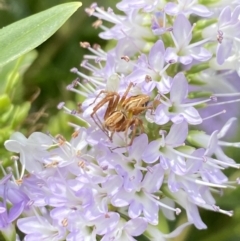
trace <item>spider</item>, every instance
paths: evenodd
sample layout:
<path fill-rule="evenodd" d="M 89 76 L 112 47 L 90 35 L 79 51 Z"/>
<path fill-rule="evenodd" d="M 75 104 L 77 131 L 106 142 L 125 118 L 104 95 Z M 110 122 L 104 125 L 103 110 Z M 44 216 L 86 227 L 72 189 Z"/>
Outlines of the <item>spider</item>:
<path fill-rule="evenodd" d="M 152 109 L 152 107 L 147 107 L 150 97 L 147 95 L 142 94 L 134 96 L 127 97 L 131 88 L 134 84 L 131 82 L 121 98 L 117 92 L 103 90 L 98 94 L 92 104 L 94 104 L 101 94 L 105 94 L 105 96 L 93 109 L 91 116 L 94 121 L 99 128 L 105 133 L 111 141 L 113 136 L 115 132 L 121 132 L 125 131 L 125 136 L 127 137 L 128 130 L 131 126 L 132 130 L 132 134 L 130 143 L 126 146 L 131 146 L 136 135 L 137 128 L 140 127 L 142 133 L 144 131 L 143 126 L 142 120 L 138 116 L 139 114 L 148 109 Z M 104 119 L 103 124 L 97 114 L 98 110 L 102 108 L 107 102 L 108 105 L 103 118 Z M 110 136 L 108 135 L 110 131 Z"/>

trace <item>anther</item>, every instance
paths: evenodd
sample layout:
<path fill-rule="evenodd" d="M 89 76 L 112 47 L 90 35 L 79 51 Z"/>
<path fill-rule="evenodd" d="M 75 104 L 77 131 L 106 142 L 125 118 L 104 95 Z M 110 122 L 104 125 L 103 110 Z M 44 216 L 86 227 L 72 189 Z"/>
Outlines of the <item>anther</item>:
<path fill-rule="evenodd" d="M 176 215 L 179 215 L 181 213 L 181 209 L 177 208 L 176 207 L 175 213 L 176 211 Z"/>
<path fill-rule="evenodd" d="M 78 85 L 78 82 L 81 80 L 78 78 L 76 78 L 76 79 L 72 81 L 72 85 L 75 87 L 79 86 Z"/>
<path fill-rule="evenodd" d="M 68 220 L 69 219 L 65 218 L 61 221 L 61 223 L 63 227 L 67 227 L 68 225 Z"/>
<path fill-rule="evenodd" d="M 94 50 L 98 50 L 102 48 L 101 47 L 99 44 L 95 43 L 94 45 L 93 43 L 93 48 Z"/>
<path fill-rule="evenodd" d="M 59 110 L 63 108 L 65 104 L 65 102 L 60 102 L 57 106 L 57 107 Z"/>
<path fill-rule="evenodd" d="M 151 83 L 152 79 L 150 75 L 146 75 L 145 78 L 145 82 L 149 83 L 150 81 Z"/>
<path fill-rule="evenodd" d="M 11 156 L 11 160 L 14 161 L 18 161 L 19 160 L 19 156 L 13 156 L 15 155 Z"/>
<path fill-rule="evenodd" d="M 89 16 L 92 16 L 95 11 L 95 8 L 91 7 L 90 8 L 86 8 L 85 11 Z"/>
<path fill-rule="evenodd" d="M 79 70 L 75 67 L 71 69 L 70 68 L 70 72 L 71 72 L 76 74 L 78 71 Z"/>
<path fill-rule="evenodd" d="M 79 43 L 82 48 L 90 48 L 91 47 L 90 43 L 86 42 L 81 42 Z"/>
<path fill-rule="evenodd" d="M 173 64 L 177 62 L 173 59 L 168 61 L 169 64 Z"/>
<path fill-rule="evenodd" d="M 239 176 L 236 180 L 236 182 L 239 186 L 240 184 L 240 180 Z"/>
<path fill-rule="evenodd" d="M 79 131 L 74 131 L 76 132 L 73 132 L 71 136 L 73 137 L 71 138 L 75 138 L 78 137 L 79 133 Z"/>
<path fill-rule="evenodd" d="M 215 96 L 210 96 L 210 99 L 215 102 L 217 102 L 217 97 Z"/>
<path fill-rule="evenodd" d="M 72 110 L 70 114 L 72 115 L 76 115 L 77 113 L 77 111 L 76 110 Z"/>
<path fill-rule="evenodd" d="M 96 28 L 95 29 L 99 28 L 102 24 L 103 23 L 101 19 L 99 19 L 95 21 L 92 25 L 92 27 Z"/>
<path fill-rule="evenodd" d="M 130 60 L 131 59 L 127 56 L 122 56 L 121 59 L 126 60 L 124 61 L 129 62 Z"/>

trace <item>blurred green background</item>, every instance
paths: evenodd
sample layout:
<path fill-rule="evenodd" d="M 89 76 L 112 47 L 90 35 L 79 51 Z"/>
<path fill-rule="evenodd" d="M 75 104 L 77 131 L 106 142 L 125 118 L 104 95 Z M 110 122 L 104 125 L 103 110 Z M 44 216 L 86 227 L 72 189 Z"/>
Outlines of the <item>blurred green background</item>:
<path fill-rule="evenodd" d="M 49 39 L 37 48 L 38 56 L 31 66 L 26 72 L 23 79 L 24 87 L 24 96 L 25 100 L 29 100 L 40 91 L 39 96 L 33 101 L 30 115 L 28 119 L 25 123 L 25 130 L 37 130 L 44 128 L 46 131 L 46 123 L 49 123 L 49 114 L 54 115 L 59 112 L 56 107 L 59 102 L 63 101 L 67 102 L 75 99 L 74 95 L 70 92 L 66 90 L 66 86 L 72 82 L 77 76 L 69 72 L 72 67 L 78 67 L 83 59 L 83 55 L 89 52 L 79 46 L 79 41 L 86 41 L 91 44 L 98 43 L 103 47 L 107 42 L 97 37 L 99 30 L 94 29 L 91 25 L 97 19 L 88 17 L 84 9 L 90 6 L 92 2 L 83 0 L 81 8 Z M 0 28 L 23 18 L 47 9 L 56 5 L 63 3 L 72 2 L 64 0 L 43 0 L 39 1 L 25 0 L 0 0 Z M 115 1 L 99 0 L 98 5 L 106 7 L 110 6 L 114 7 Z M 54 134 L 60 129 L 51 121 L 50 125 L 55 127 Z M 35 122 L 36 113 L 40 113 L 40 118 Z M 63 130 L 66 135 L 68 131 Z M 35 126 L 31 129 L 31 124 Z"/>
<path fill-rule="evenodd" d="M 91 25 L 95 20 L 95 18 L 89 18 L 83 9 L 89 7 L 92 2 L 87 0 L 82 0 L 83 6 L 49 39 L 39 47 L 37 49 L 38 55 L 32 65 L 25 73 L 23 77 L 23 89 L 21 92 L 22 98 L 26 101 L 31 100 L 32 104 L 30 112 L 26 121 L 18 128 L 27 135 L 36 130 L 44 131 L 49 130 L 54 134 L 60 133 L 66 135 L 70 135 L 70 129 L 66 127 L 67 116 L 59 112 L 56 107 L 58 103 L 62 101 L 66 102 L 77 101 L 76 96 L 66 90 L 66 86 L 77 77 L 69 71 L 72 67 L 78 67 L 87 51 L 79 46 L 79 41 L 86 41 L 92 44 L 97 43 L 103 47 L 107 42 L 98 38 L 98 30 L 94 29 Z M 193 227 L 188 228 L 180 237 L 174 239 L 174 241 L 240 241 L 240 189 L 232 190 L 224 190 L 224 196 L 220 197 L 216 197 L 218 205 L 223 209 L 230 210 L 234 210 L 234 216 L 230 217 L 220 214 L 208 211 L 201 210 L 201 215 L 203 220 L 207 225 L 209 229 L 201 231 L 197 230 Z M 49 8 L 58 4 L 65 3 L 71 1 L 47 0 L 36 1 L 30 0 L 0 0 L 0 28 L 20 19 Z M 99 6 L 110 7 L 114 8 L 116 0 L 97 0 Z M 227 175 L 229 175 L 231 180 L 235 180 L 240 174 L 240 172 L 232 169 L 228 171 Z M 227 154 L 239 161 L 239 152 L 234 149 L 229 149 Z M 32 102 L 33 97 L 40 91 L 39 96 Z M 177 222 L 183 222 L 182 215 Z"/>

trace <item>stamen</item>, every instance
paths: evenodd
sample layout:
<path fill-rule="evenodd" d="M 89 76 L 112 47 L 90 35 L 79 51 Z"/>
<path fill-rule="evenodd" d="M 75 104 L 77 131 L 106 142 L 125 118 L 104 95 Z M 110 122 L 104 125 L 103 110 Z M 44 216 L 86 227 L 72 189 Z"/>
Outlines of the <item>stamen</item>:
<path fill-rule="evenodd" d="M 161 135 L 162 141 L 161 146 L 164 147 L 165 145 L 165 141 L 166 131 L 164 130 L 160 130 L 159 133 L 160 137 Z"/>
<path fill-rule="evenodd" d="M 192 35 L 193 30 L 196 26 L 196 23 L 193 23 L 192 27 L 187 36 L 185 40 L 190 37 L 191 33 Z"/>
<path fill-rule="evenodd" d="M 163 74 L 167 69 L 170 65 L 174 63 L 174 61 L 170 63 L 170 61 L 159 73 L 159 75 L 162 76 Z"/>
<path fill-rule="evenodd" d="M 103 24 L 100 26 L 100 30 L 101 28 L 102 30 L 107 32 L 108 30 L 109 32 L 109 28 L 103 25 Z"/>
<path fill-rule="evenodd" d="M 228 211 L 220 209 L 221 208 L 215 205 L 208 205 L 211 206 L 214 211 L 222 213 L 227 215 L 231 217 L 233 215 L 233 211 L 231 210 L 232 211 Z M 205 208 L 208 208 L 208 206 L 207 204 Z M 202 206 L 204 207 L 206 205 L 203 204 Z"/>
<path fill-rule="evenodd" d="M 172 148 L 172 150 L 170 151 L 172 151 L 178 155 L 179 155 L 185 158 L 190 159 L 204 161 L 204 160 L 201 156 L 201 158 L 194 156 L 183 153 Z"/>
<path fill-rule="evenodd" d="M 2 172 L 4 175 L 5 176 L 7 176 L 8 175 L 6 171 L 2 165 L 2 161 L 0 161 L 0 168 Z M 0 182 L 0 184 L 1 184 L 1 183 Z"/>
<path fill-rule="evenodd" d="M 186 176 L 182 176 L 183 178 L 197 184 L 210 187 L 222 188 L 226 188 L 230 187 L 235 188 L 235 187 L 224 185 L 212 183 L 203 181 L 198 179 L 192 178 L 188 176 L 184 175 Z"/>
<path fill-rule="evenodd" d="M 110 22 L 117 24 L 118 23 L 122 23 L 117 19 L 119 18 L 115 15 L 112 14 L 114 13 L 110 11 L 108 12 L 107 12 L 97 6 L 97 4 L 95 4 L 90 7 L 91 8 L 86 8 L 85 11 L 89 16 L 94 16 L 100 19 L 103 19 Z"/>
<path fill-rule="evenodd" d="M 170 34 L 176 48 L 177 49 L 179 50 L 179 46 L 177 41 L 174 36 L 172 31 L 171 30 Z"/>
<path fill-rule="evenodd" d="M 233 147 L 240 148 L 240 142 L 236 142 L 232 143 L 223 141 L 221 141 L 219 139 L 218 144 L 222 146 Z"/>
<path fill-rule="evenodd" d="M 74 88 L 72 88 L 72 85 L 68 85 L 66 88 L 66 89 L 76 93 L 85 97 L 88 97 L 88 93 L 87 95 L 85 92 L 78 90 Z"/>
<path fill-rule="evenodd" d="M 201 101 L 188 103 L 184 104 L 180 104 L 181 107 L 189 107 L 199 105 L 213 100 L 213 98 L 208 98 L 210 99 L 203 100 Z"/>
<path fill-rule="evenodd" d="M 226 110 L 222 110 L 224 111 L 221 111 L 217 113 L 202 119 L 204 121 L 217 116 L 223 114 L 227 113 L 226 112 Z"/>
<path fill-rule="evenodd" d="M 181 213 L 181 209 L 177 208 L 172 208 L 172 207 L 165 204 L 157 200 L 155 200 L 157 199 L 150 194 L 145 192 L 144 192 L 146 196 L 157 204 L 161 207 L 162 207 L 175 212 L 177 216 L 178 215 Z"/>
<path fill-rule="evenodd" d="M 77 68 L 72 68 L 70 71 L 80 76 L 81 77 L 85 78 L 86 80 L 95 83 L 100 86 L 105 87 L 105 84 L 101 82 L 96 80 L 96 78 L 92 78 L 92 77 L 86 75 L 79 71 L 78 70 Z"/>
<path fill-rule="evenodd" d="M 160 103 L 164 103 L 163 104 L 168 107 L 172 107 L 172 104 L 168 97 L 167 97 L 163 94 L 162 93 L 159 99 Z M 166 101 L 161 98 L 162 97 L 163 97 L 167 100 Z"/>
<path fill-rule="evenodd" d="M 148 168 L 137 165 L 135 165 L 135 168 L 139 170 L 145 171 L 149 171 Z"/>
<path fill-rule="evenodd" d="M 239 169 L 240 168 L 240 164 L 231 163 L 227 163 L 219 160 L 217 159 L 212 158 L 212 157 L 205 156 L 205 159 L 206 157 L 207 161 L 212 162 L 214 162 L 224 166 L 227 166 Z"/>
<path fill-rule="evenodd" d="M 206 38 L 206 39 L 199 41 L 195 43 L 191 44 L 187 46 L 188 49 L 199 46 L 200 45 L 202 45 L 210 41 L 212 41 L 212 39 L 210 38 Z"/>
<path fill-rule="evenodd" d="M 58 105 L 58 109 L 64 109 L 64 111 L 68 114 L 72 114 L 72 110 L 71 110 L 65 106 L 65 102 L 60 102 Z"/>
<path fill-rule="evenodd" d="M 99 56 L 91 55 L 84 55 L 84 57 L 83 55 L 84 59 L 89 60 L 94 60 L 99 59 L 101 61 L 106 61 L 106 60 L 105 56 L 104 58 L 102 57 L 100 58 Z"/>
<path fill-rule="evenodd" d="M 240 99 L 235 99 L 237 100 L 226 101 L 212 104 L 207 105 L 209 106 L 214 106 L 228 104 L 238 102 L 240 102 Z"/>
<path fill-rule="evenodd" d="M 100 45 L 96 44 L 92 45 L 94 46 L 92 48 L 91 45 L 87 42 L 80 42 L 80 46 L 84 48 L 86 48 L 92 53 L 96 56 L 94 57 L 98 56 L 100 58 L 104 58 L 102 59 L 106 60 L 107 53 L 100 48 Z M 85 59 L 85 54 L 84 57 Z M 86 56 L 88 56 L 87 54 Z"/>
<path fill-rule="evenodd" d="M 87 84 L 83 85 L 82 82 L 81 84 L 79 80 L 77 83 L 78 87 L 79 86 L 83 89 L 89 94 L 93 92 L 94 91 L 96 90 L 90 85 L 85 85 Z"/>
<path fill-rule="evenodd" d="M 79 65 L 82 67 L 83 67 L 91 72 L 93 72 L 93 73 L 97 71 L 99 71 L 99 69 L 95 66 L 94 66 L 91 64 L 86 60 L 85 60 Z M 100 60 L 97 56 L 95 59 L 96 64 L 97 63 L 101 62 L 100 61 Z"/>
<path fill-rule="evenodd" d="M 218 94 L 214 94 L 215 96 L 220 97 L 231 97 L 240 96 L 240 93 L 220 93 Z"/>

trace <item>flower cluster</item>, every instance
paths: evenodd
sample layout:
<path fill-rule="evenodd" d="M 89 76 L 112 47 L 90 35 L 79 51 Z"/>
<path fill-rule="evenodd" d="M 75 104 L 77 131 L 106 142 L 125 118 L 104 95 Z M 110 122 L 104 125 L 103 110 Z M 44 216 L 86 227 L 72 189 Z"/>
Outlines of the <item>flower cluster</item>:
<path fill-rule="evenodd" d="M 1 181 L 1 212 L 0 227 L 5 236 L 15 235 L 14 220 L 27 241 L 44 240 L 82 240 L 86 241 L 135 240 L 142 235 L 149 240 L 162 240 L 176 236 L 188 225 L 192 224 L 199 229 L 207 228 L 199 214 L 198 207 L 226 214 L 231 216 L 233 211 L 223 210 L 216 205 L 212 192 L 220 193 L 222 189 L 235 186 L 222 171 L 228 167 L 239 168 L 235 161 L 225 154 L 224 146 L 240 147 L 240 143 L 230 143 L 221 139 L 231 134 L 230 128 L 237 118 L 237 105 L 239 93 L 239 64 L 240 5 L 239 1 L 210 1 L 180 0 L 172 2 L 155 0 L 122 0 L 116 7 L 124 13 L 118 16 L 111 8 L 106 11 L 95 4 L 86 9 L 86 13 L 99 19 L 92 25 L 102 29 L 101 38 L 109 40 L 116 39 L 116 47 L 106 52 L 96 44 L 92 46 L 86 42 L 81 42 L 81 46 L 88 49 L 90 53 L 81 64 L 90 74 L 75 68 L 70 70 L 79 77 L 66 88 L 86 98 L 76 110 L 70 110 L 61 102 L 58 107 L 79 118 L 85 127 L 73 124 L 74 130 L 70 142 L 60 135 L 54 137 L 49 134 L 34 133 L 27 139 L 20 133 L 15 133 L 5 144 L 6 149 L 20 155 L 14 158 L 15 168 L 9 171 Z M 187 215 L 187 221 L 169 234 L 164 234 L 158 230 L 159 216 L 164 216 L 169 220 L 174 220 L 177 214 Z M 112 23 L 111 29 L 105 26 L 103 20 Z M 18 162 L 22 165 L 19 174 Z"/>

